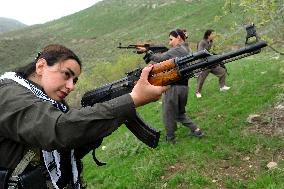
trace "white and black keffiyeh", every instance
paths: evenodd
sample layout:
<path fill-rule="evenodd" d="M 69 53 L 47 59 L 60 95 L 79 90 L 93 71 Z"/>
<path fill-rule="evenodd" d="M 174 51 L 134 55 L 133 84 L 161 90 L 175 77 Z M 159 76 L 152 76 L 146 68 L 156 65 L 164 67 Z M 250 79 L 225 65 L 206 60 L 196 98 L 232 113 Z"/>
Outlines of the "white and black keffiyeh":
<path fill-rule="evenodd" d="M 54 100 L 48 97 L 44 92 L 34 85 L 27 80 L 19 76 L 14 72 L 5 72 L 0 78 L 0 80 L 5 79 L 10 79 L 14 81 L 28 89 L 36 96 L 40 99 L 42 100 L 50 103 L 55 107 L 65 113 L 69 110 L 68 109 L 65 105 Z M 53 184 L 56 189 L 59 189 L 59 185 L 58 187 L 57 182 L 59 180 L 61 176 L 60 161 L 61 157 L 60 153 L 56 150 L 50 152 L 42 150 L 45 165 L 48 171 L 51 178 L 51 180 Z M 76 160 L 74 156 L 74 150 L 71 150 L 70 157 L 71 155 L 71 161 L 73 177 L 74 185 L 75 189 L 80 189 L 80 185 L 78 172 L 76 162 Z"/>

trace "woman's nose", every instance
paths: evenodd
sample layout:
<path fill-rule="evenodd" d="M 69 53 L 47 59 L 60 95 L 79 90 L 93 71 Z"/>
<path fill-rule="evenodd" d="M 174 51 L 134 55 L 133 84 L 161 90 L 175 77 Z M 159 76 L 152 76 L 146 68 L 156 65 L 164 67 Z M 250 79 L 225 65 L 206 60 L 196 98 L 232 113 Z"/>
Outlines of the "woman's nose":
<path fill-rule="evenodd" d="M 73 91 L 75 89 L 75 85 L 74 84 L 73 79 L 70 78 L 67 82 L 66 84 L 66 88 L 70 91 Z"/>

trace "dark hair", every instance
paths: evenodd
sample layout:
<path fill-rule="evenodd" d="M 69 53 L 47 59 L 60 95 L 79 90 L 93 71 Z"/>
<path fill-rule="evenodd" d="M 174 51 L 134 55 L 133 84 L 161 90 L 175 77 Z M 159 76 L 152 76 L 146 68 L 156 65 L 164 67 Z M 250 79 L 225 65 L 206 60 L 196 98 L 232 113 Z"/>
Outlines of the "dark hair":
<path fill-rule="evenodd" d="M 204 33 L 204 37 L 202 38 L 207 39 L 208 39 L 208 38 L 211 34 L 211 33 L 215 31 L 211 29 L 210 29 L 206 30 L 206 32 Z"/>
<path fill-rule="evenodd" d="M 185 41 L 187 38 L 186 30 L 185 29 L 181 30 L 182 29 L 175 29 L 177 30 L 172 30 L 169 34 L 169 36 L 172 36 L 176 38 L 179 36 Z"/>
<path fill-rule="evenodd" d="M 72 59 L 78 62 L 81 70 L 81 66 L 82 68 L 81 62 L 77 55 L 74 52 L 62 45 L 56 44 L 52 44 L 43 48 L 43 50 L 37 54 L 37 56 L 33 62 L 29 64 L 19 68 L 16 68 L 15 71 L 17 74 L 24 78 L 26 78 L 35 72 L 36 67 L 36 63 L 38 59 L 42 58 L 46 60 L 48 66 L 52 66 L 57 63 L 67 60 Z"/>

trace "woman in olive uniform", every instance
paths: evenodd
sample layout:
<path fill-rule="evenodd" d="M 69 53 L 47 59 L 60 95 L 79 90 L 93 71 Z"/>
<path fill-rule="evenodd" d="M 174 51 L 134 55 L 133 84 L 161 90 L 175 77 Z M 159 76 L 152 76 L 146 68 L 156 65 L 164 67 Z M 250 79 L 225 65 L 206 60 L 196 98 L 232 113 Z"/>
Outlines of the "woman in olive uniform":
<path fill-rule="evenodd" d="M 162 102 L 163 108 L 163 121 L 165 126 L 166 134 L 166 141 L 170 142 L 174 144 L 176 143 L 176 139 L 175 132 L 177 128 L 177 122 L 181 123 L 185 126 L 189 128 L 190 131 L 189 134 L 198 137 L 202 137 L 203 135 L 202 131 L 194 124 L 187 114 L 185 108 L 187 104 L 188 92 L 188 78 L 183 80 L 179 81 L 172 85 L 169 90 L 164 93 Z M 182 57 L 192 53 L 192 52 L 188 45 L 185 41 L 187 37 L 186 30 L 177 29 L 169 32 L 169 45 L 173 48 L 170 48 L 167 52 L 161 53 L 155 53 L 148 51 L 144 48 L 140 48 L 139 51 L 146 53 L 145 57 L 150 60 L 157 63 L 170 59 L 178 57 Z"/>
<path fill-rule="evenodd" d="M 196 96 L 197 98 L 201 98 L 202 97 L 201 93 L 203 85 L 207 76 L 208 76 L 210 72 L 219 78 L 219 80 L 220 91 L 226 91 L 230 89 L 231 88 L 225 85 L 226 73 L 226 69 L 220 65 L 216 65 L 216 66 L 209 69 L 204 70 L 200 72 L 197 79 Z M 203 40 L 202 40 L 198 43 L 197 50 L 200 51 L 206 49 L 207 51 L 211 51 L 210 50 L 213 45 L 214 34 L 214 30 L 208 29 L 204 34 Z"/>
<path fill-rule="evenodd" d="M 160 98 L 161 95 L 168 87 L 159 87 L 151 85 L 147 80 L 152 64 L 143 69 L 141 76 L 131 93 L 118 97 L 107 102 L 95 104 L 93 107 L 87 107 L 79 109 L 69 110 L 64 100 L 67 95 L 75 89 L 75 85 L 81 72 L 81 62 L 77 56 L 69 49 L 61 45 L 47 45 L 38 55 L 33 63 L 18 69 L 14 72 L 6 72 L 0 78 L 0 181 L 0 187 L 7 187 L 7 182 L 11 182 L 21 174 L 26 176 L 35 175 L 39 176 L 38 172 L 32 174 L 41 165 L 40 173 L 44 172 L 45 176 L 50 180 L 51 188 L 62 188 L 69 186 L 72 188 L 80 188 L 78 168 L 78 161 L 89 151 L 83 148 L 87 146 L 92 147 L 96 140 L 108 135 L 119 127 L 124 120 L 136 114 L 135 108 Z M 33 161 L 37 156 L 39 163 L 35 164 L 24 165 L 23 161 L 28 156 Z M 23 182 L 28 188 L 39 187 L 45 188 L 46 184 L 39 185 L 32 183 L 27 183 L 23 178 Z M 5 173 L 6 170 L 11 170 L 12 174 L 7 180 Z M 39 183 L 40 178 L 35 177 L 35 182 Z"/>

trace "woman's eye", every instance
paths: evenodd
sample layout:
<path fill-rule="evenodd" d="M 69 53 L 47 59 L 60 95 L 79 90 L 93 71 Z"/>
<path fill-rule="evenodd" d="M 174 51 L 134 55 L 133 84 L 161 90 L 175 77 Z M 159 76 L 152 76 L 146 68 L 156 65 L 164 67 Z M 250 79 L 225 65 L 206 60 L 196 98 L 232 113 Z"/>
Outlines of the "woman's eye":
<path fill-rule="evenodd" d="M 65 71 L 63 72 L 64 76 L 65 79 L 69 79 L 71 76 L 71 74 L 69 72 Z"/>

